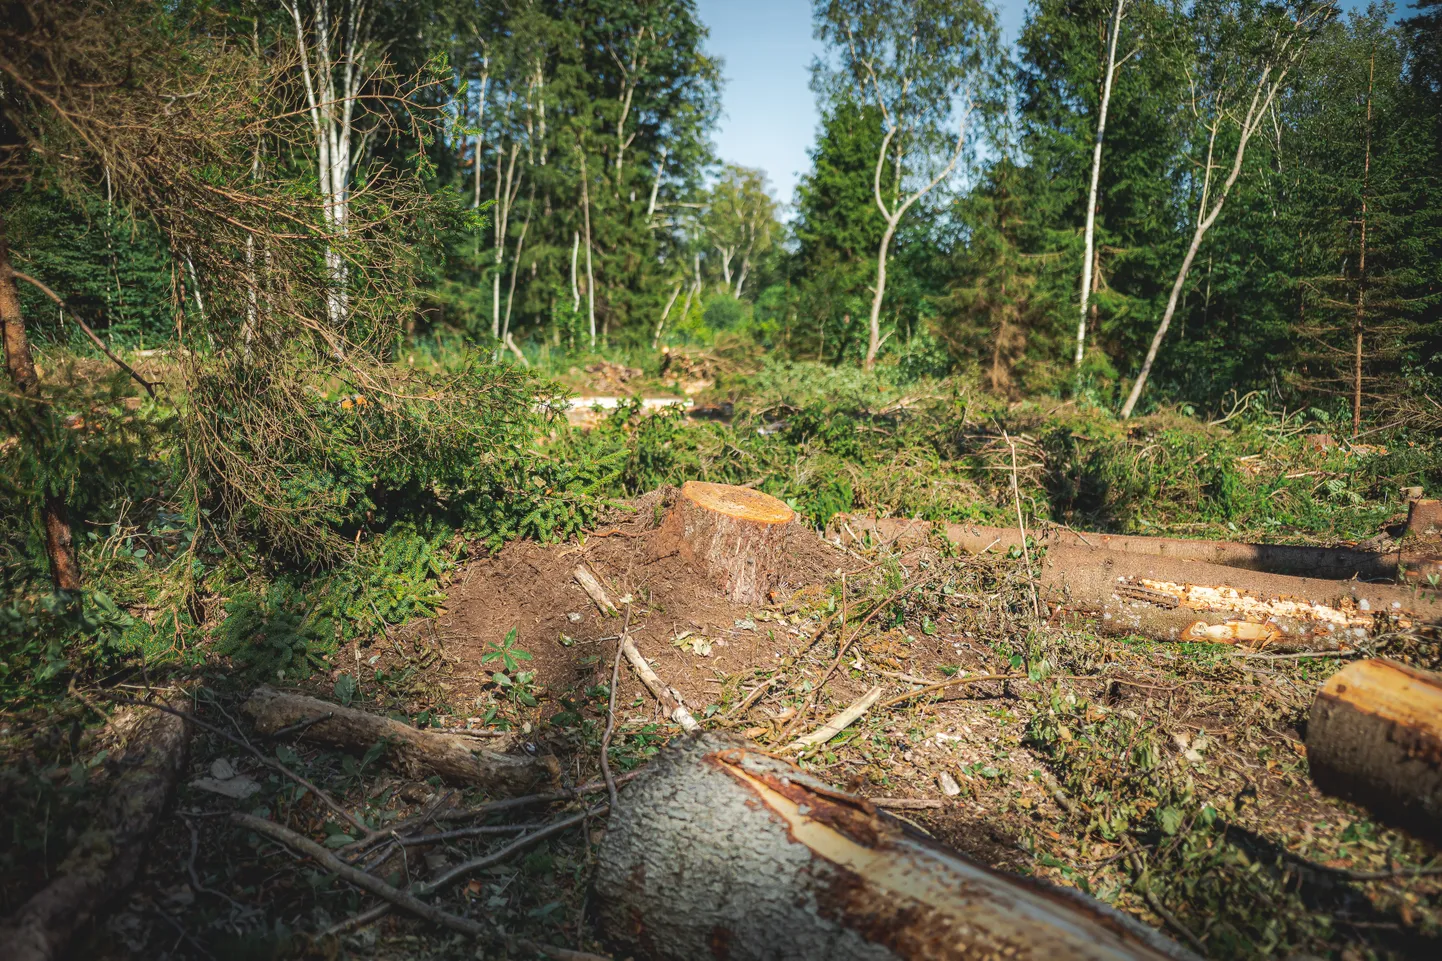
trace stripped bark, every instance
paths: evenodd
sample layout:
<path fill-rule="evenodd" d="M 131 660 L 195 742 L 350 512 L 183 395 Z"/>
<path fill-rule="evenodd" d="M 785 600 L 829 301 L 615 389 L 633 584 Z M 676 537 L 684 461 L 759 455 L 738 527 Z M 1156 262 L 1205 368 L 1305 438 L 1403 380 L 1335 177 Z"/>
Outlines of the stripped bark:
<path fill-rule="evenodd" d="M 772 496 L 747 488 L 688 480 L 682 487 L 677 499 L 664 518 L 658 542 L 665 551 L 674 550 L 713 580 L 737 604 L 764 604 L 783 574 L 782 554 L 786 531 L 796 514 L 786 505 Z"/>
<path fill-rule="evenodd" d="M 1048 550 L 1039 583 L 1047 598 L 1067 608 L 1100 616 L 1102 629 L 1109 633 L 1139 634 L 1161 640 L 1250 645 L 1286 650 L 1353 650 L 1383 634 L 1403 629 L 1435 634 L 1442 623 L 1442 602 L 1436 594 L 1354 581 L 1334 581 L 1250 572 L 1210 564 L 1097 550 L 1059 547 Z"/>
<path fill-rule="evenodd" d="M 626 791 L 601 846 L 594 893 L 604 934 L 622 950 L 647 959 L 823 959 L 827 961 L 978 958 L 1189 959 L 1195 956 L 1147 927 L 1082 894 L 990 870 L 928 839 L 861 799 L 840 793 L 802 770 L 731 739 L 707 735 L 673 742 Z"/>
<path fill-rule="evenodd" d="M 116 722 L 126 746 L 107 766 L 115 774 L 102 812 L 92 825 L 79 836 L 53 880 L 0 925 L 0 945 L 9 961 L 48 961 L 62 956 L 71 938 L 134 881 L 149 842 L 171 798 L 186 762 L 190 729 L 182 717 L 151 708 L 137 708 Z"/>
<path fill-rule="evenodd" d="M 1307 731 L 1307 753 L 1312 779 L 1324 791 L 1363 804 L 1384 819 L 1433 840 L 1442 842 L 1442 677 L 1387 660 L 1365 660 L 1350 665 L 1324 683 L 1311 708 Z"/>
<path fill-rule="evenodd" d="M 1079 532 L 1061 528 L 1045 528 L 1029 531 L 1034 543 L 1043 548 L 1059 546 L 1093 549 L 1194 561 L 1263 572 L 1333 579 L 1348 579 L 1425 581 L 1428 575 L 1442 575 L 1442 556 L 1397 550 L 1383 553 L 1344 547 L 1320 547 L 1261 544 Z M 969 553 L 1006 552 L 1021 543 L 1017 529 L 894 518 L 875 518 L 854 514 L 838 514 L 832 519 L 829 534 L 845 543 L 863 543 L 869 534 L 873 541 L 904 547 L 922 543 L 934 532 Z"/>
<path fill-rule="evenodd" d="M 479 747 L 477 740 L 460 735 L 424 731 L 393 720 L 302 695 L 286 694 L 264 686 L 256 689 L 243 707 L 259 733 L 268 736 L 310 721 L 297 735 L 302 739 L 336 747 L 363 751 L 378 742 L 385 742 L 387 760 L 414 775 L 436 774 L 452 782 L 470 784 L 510 794 L 553 782 L 559 770 L 553 757 L 518 757 Z"/>

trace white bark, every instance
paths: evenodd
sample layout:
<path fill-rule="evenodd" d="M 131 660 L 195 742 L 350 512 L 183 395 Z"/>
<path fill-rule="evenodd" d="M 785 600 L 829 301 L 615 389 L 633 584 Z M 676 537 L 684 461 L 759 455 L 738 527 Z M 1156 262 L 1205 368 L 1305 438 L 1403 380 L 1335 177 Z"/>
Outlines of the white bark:
<path fill-rule="evenodd" d="M 322 200 L 323 220 L 333 239 L 326 244 L 323 255 L 328 274 L 327 315 L 333 326 L 344 324 L 348 314 L 348 270 L 343 253 L 334 244 L 346 236 L 349 219 L 350 183 L 356 158 L 355 108 L 370 56 L 369 22 L 365 3 L 359 0 L 343 3 L 340 11 L 333 12 L 330 0 L 312 0 L 309 32 L 301 8 L 301 0 L 281 0 L 283 9 L 290 14 L 293 23 L 310 118 L 316 142 L 318 182 Z"/>
<path fill-rule="evenodd" d="M 594 281 L 592 258 L 592 244 L 589 209 L 588 176 L 584 149 L 579 146 L 577 148 L 580 160 L 583 214 L 583 224 L 585 232 L 588 316 L 590 345 L 593 350 L 596 344 Z"/>
<path fill-rule="evenodd" d="M 489 82 L 489 56 L 483 56 L 477 107 L 474 161 L 474 177 L 473 208 L 479 208 L 481 200 L 482 169 L 483 165 L 484 118 Z"/>
<path fill-rule="evenodd" d="M 1095 219 L 1102 154 L 1108 110 L 1116 66 L 1116 51 L 1125 0 L 1116 0 L 1112 13 L 1106 57 L 1105 74 L 1098 111 L 1097 128 L 1093 154 L 1084 236 L 1084 252 L 1080 290 L 1080 307 L 1074 363 L 1079 368 L 1084 357 L 1089 299 L 1092 283 Z"/>
<path fill-rule="evenodd" d="M 653 351 L 658 348 L 660 340 L 665 323 L 674 304 L 679 295 L 682 285 L 678 282 L 663 311 L 654 332 L 652 346 Z"/>
<path fill-rule="evenodd" d="M 580 296 L 577 272 L 577 263 L 579 250 L 580 236 L 580 231 L 573 231 L 573 247 L 570 265 L 570 276 L 573 299 L 573 311 L 579 311 Z"/>
<path fill-rule="evenodd" d="M 964 97 L 967 105 L 963 111 L 954 151 L 945 167 L 925 185 L 902 198 L 899 192 L 901 150 L 895 159 L 897 170 L 897 192 L 893 198 L 893 206 L 888 207 L 881 193 L 880 177 L 893 139 L 898 131 L 898 124 L 887 114 L 888 129 L 880 148 L 874 174 L 874 198 L 886 224 L 878 252 L 877 274 L 870 314 L 868 347 L 864 362 L 865 369 L 872 370 L 881 344 L 879 320 L 885 292 L 887 263 L 890 245 L 902 216 L 919 200 L 927 194 L 953 172 L 964 150 L 967 124 L 972 108 L 969 92 Z"/>
<path fill-rule="evenodd" d="M 659 188 L 664 173 L 668 150 L 668 146 L 663 144 L 651 192 L 646 215 L 649 221 L 655 212 Z"/>
<path fill-rule="evenodd" d="M 1214 149 L 1218 133 L 1228 114 L 1225 104 L 1219 105 L 1208 125 L 1209 136 L 1202 194 L 1198 209 L 1198 218 L 1190 244 L 1174 282 L 1162 319 L 1149 347 L 1146 357 L 1120 414 L 1123 419 L 1130 417 L 1144 389 L 1160 347 L 1171 323 L 1189 272 L 1204 237 L 1222 211 L 1225 202 L 1241 171 L 1248 143 L 1264 119 L 1290 71 L 1302 55 L 1311 34 L 1302 34 L 1334 10 L 1333 6 L 1325 5 L 1292 22 L 1290 31 L 1263 63 L 1246 111 L 1241 120 L 1239 137 L 1230 171 L 1214 201 L 1210 197 Z"/>

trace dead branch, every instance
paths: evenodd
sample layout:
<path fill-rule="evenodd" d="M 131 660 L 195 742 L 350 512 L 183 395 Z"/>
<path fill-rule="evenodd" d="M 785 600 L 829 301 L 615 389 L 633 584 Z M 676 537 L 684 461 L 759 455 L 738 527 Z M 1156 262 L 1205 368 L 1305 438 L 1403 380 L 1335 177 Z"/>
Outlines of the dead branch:
<path fill-rule="evenodd" d="M 254 691 L 243 707 L 261 734 L 269 735 L 321 714 L 325 716 L 299 733 L 301 739 L 343 748 L 363 750 L 380 741 L 386 745 L 388 759 L 409 771 L 435 773 L 451 781 L 506 791 L 522 790 L 555 779 L 558 765 L 552 757 L 517 757 L 477 747 L 473 741 L 454 735 L 421 730 L 390 719 L 300 695 L 282 693 L 263 686 Z"/>
<path fill-rule="evenodd" d="M 12 961 L 48 961 L 61 957 L 72 936 L 112 900 L 127 889 L 137 874 L 149 842 L 172 796 L 187 757 L 190 731 L 183 712 L 161 710 L 155 705 L 137 708 L 124 726 L 125 747 L 111 764 L 117 773 L 99 818 L 78 838 L 59 869 L 57 878 L 27 901 L 17 912 L 0 924 L 0 945 L 8 945 L 4 955 Z"/>

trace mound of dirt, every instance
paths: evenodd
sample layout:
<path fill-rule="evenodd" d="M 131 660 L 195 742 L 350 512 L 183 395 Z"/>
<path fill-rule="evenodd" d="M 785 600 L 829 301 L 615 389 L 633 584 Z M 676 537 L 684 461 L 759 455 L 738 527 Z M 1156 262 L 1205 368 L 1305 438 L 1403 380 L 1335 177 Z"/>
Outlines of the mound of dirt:
<path fill-rule="evenodd" d="M 447 652 L 465 666 L 456 684 L 456 693 L 473 698 L 501 665 L 481 659 L 515 628 L 515 646 L 532 655 L 519 669 L 536 671 L 536 680 L 554 695 L 608 681 L 615 640 L 623 625 L 620 616 L 602 614 L 576 581 L 572 572 L 584 561 L 600 579 L 614 602 L 632 598 L 631 634 L 642 653 L 653 662 L 659 675 L 695 709 L 714 702 L 725 677 L 775 662 L 797 639 L 781 635 L 802 630 L 769 620 L 769 613 L 729 602 L 713 582 L 687 562 L 660 529 L 660 521 L 675 494 L 674 488 L 646 494 L 582 541 L 547 546 L 531 541 L 513 542 L 496 555 L 473 564 L 453 583 L 438 627 L 447 639 Z M 785 536 L 782 586 L 773 594 L 774 606 L 785 607 L 795 594 L 828 583 L 854 562 L 799 521 L 793 523 Z M 620 692 L 624 703 L 643 690 L 632 672 L 623 670 Z"/>

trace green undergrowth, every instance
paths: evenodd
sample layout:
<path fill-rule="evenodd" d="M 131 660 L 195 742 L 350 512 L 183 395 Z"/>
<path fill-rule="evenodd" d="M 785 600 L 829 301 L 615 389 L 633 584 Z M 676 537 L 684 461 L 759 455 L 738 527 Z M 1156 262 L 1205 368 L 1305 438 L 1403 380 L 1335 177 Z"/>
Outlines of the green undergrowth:
<path fill-rule="evenodd" d="M 777 363 L 718 383 L 711 396 L 734 404 L 731 421 L 690 419 L 677 408 L 644 413 L 638 405 L 619 407 L 594 431 L 563 430 L 550 448 L 570 462 L 622 457 L 614 494 L 629 495 L 690 479 L 750 484 L 785 500 L 818 526 L 846 510 L 1006 525 L 1015 524 L 1017 498 L 1026 517 L 1100 531 L 1287 541 L 1363 540 L 1375 536 L 1404 506 L 1401 487 L 1442 487 L 1442 446 L 1427 432 L 1379 432 L 1357 446 L 1332 439 L 1326 411 L 1287 414 L 1251 400 L 1222 425 L 1172 410 L 1123 422 L 1108 411 L 1049 401 L 1001 402 L 958 380 L 906 380 L 893 367 L 878 375 L 808 364 Z"/>

